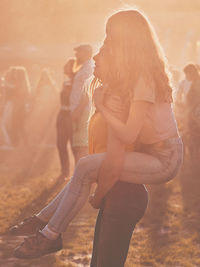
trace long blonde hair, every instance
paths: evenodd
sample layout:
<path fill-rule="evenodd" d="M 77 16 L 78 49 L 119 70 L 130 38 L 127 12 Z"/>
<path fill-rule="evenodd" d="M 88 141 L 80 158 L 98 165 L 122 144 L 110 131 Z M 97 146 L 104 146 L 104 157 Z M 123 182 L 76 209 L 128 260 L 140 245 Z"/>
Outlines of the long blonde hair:
<path fill-rule="evenodd" d="M 107 76 L 108 78 L 108 84 L 125 99 L 130 101 L 134 94 L 134 88 L 139 78 L 141 75 L 147 84 L 154 82 L 156 90 L 156 101 L 172 102 L 172 89 L 167 68 L 167 62 L 155 33 L 147 18 L 142 13 L 137 10 L 127 10 L 125 11 L 121 11 L 113 15 L 108 19 L 106 27 L 106 38 L 104 42 L 105 50 L 106 48 L 110 58 L 109 62 L 110 70 Z"/>

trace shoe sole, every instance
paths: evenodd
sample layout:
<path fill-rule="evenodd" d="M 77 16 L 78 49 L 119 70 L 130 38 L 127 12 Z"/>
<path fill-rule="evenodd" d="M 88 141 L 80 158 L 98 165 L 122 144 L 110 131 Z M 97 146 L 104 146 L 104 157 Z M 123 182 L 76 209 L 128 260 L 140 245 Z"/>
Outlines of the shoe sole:
<path fill-rule="evenodd" d="M 9 236 L 14 236 L 18 237 L 25 236 L 30 236 L 35 234 L 38 230 L 41 230 L 47 225 L 45 224 L 41 226 L 39 226 L 33 231 L 24 231 L 23 233 L 23 230 L 20 234 L 18 231 L 18 234 L 16 229 L 16 232 L 12 231 L 14 232 L 9 231 L 6 233 L 5 234 Z"/>
<path fill-rule="evenodd" d="M 18 250 L 14 251 L 13 256 L 17 258 L 24 259 L 32 259 L 37 258 L 53 253 L 60 251 L 62 248 L 61 246 L 60 248 L 54 249 L 49 249 L 45 254 L 35 255 L 29 256 L 31 255 L 26 255 L 19 253 L 18 255 L 17 251 Z"/>

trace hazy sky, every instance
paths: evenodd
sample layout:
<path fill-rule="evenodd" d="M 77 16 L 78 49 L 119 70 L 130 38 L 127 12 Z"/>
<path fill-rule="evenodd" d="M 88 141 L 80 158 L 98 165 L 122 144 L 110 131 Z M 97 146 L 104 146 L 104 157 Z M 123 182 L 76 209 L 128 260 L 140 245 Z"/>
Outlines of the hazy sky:
<path fill-rule="evenodd" d="M 26 41 L 31 43 L 40 44 L 57 43 L 65 41 L 73 42 L 87 38 L 91 40 L 97 37 L 97 39 L 101 36 L 104 29 L 103 22 L 105 17 L 114 10 L 125 5 L 136 5 L 147 13 L 147 15 L 157 18 L 162 13 L 163 20 L 160 24 L 167 23 L 167 20 L 174 19 L 168 14 L 187 13 L 197 13 L 200 9 L 200 0 L 194 0 L 126 0 L 123 1 L 117 0 L 37 0 L 0 0 L 0 17 L 1 25 L 0 30 L 2 43 L 8 43 L 12 42 L 16 43 Z M 187 24 L 192 22 L 188 19 Z"/>
<path fill-rule="evenodd" d="M 152 22 L 161 40 L 169 51 L 170 55 L 170 46 L 173 46 L 174 50 L 178 49 L 188 37 L 186 36 L 188 31 L 196 31 L 192 34 L 198 35 L 198 29 L 200 29 L 200 0 L 104 0 L 0 0 L 0 20 L 1 24 L 0 31 L 1 38 L 0 53 L 0 58 L 3 47 L 12 47 L 14 53 L 21 46 L 25 55 L 24 47 L 28 47 L 28 54 L 36 48 L 48 51 L 49 47 L 56 49 L 56 53 L 64 53 L 72 47 L 80 42 L 89 42 L 93 44 L 100 42 L 104 38 L 105 30 L 105 22 L 107 17 L 116 10 L 121 7 L 129 5 L 136 6 L 145 12 Z M 6 55 L 5 50 L 2 54 Z"/>

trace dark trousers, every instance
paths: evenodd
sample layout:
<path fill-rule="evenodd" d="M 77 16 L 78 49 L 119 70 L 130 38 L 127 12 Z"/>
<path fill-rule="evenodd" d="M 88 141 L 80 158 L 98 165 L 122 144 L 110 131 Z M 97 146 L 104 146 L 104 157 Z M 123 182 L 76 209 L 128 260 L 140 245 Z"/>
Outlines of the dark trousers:
<path fill-rule="evenodd" d="M 99 212 L 96 223 L 94 240 L 93 247 L 93 252 L 91 262 L 91 267 L 123 267 L 125 263 L 128 252 L 129 246 L 133 231 L 136 225 L 143 216 L 147 206 L 148 198 L 147 192 L 143 185 L 138 185 L 130 183 L 118 182 L 112 189 L 106 197 L 104 202 Z"/>
<path fill-rule="evenodd" d="M 62 174 L 67 176 L 69 173 L 69 157 L 67 149 L 67 144 L 69 140 L 70 144 L 72 140 L 72 125 L 71 116 L 69 111 L 61 110 L 60 110 L 58 114 L 56 123 L 57 133 L 57 147 L 59 155 L 59 158 L 61 166 L 61 170 Z"/>

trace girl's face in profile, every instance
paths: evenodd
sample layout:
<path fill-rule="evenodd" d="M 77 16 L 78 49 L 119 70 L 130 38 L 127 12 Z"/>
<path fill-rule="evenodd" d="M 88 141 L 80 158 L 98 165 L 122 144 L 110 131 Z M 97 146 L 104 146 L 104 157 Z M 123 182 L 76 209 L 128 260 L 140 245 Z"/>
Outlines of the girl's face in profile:
<path fill-rule="evenodd" d="M 100 51 L 99 51 L 93 58 L 95 62 L 94 74 L 95 76 L 96 77 L 104 83 L 105 83 L 107 79 L 107 75 L 109 70 L 109 55 L 108 50 L 105 44 L 101 47 Z"/>

